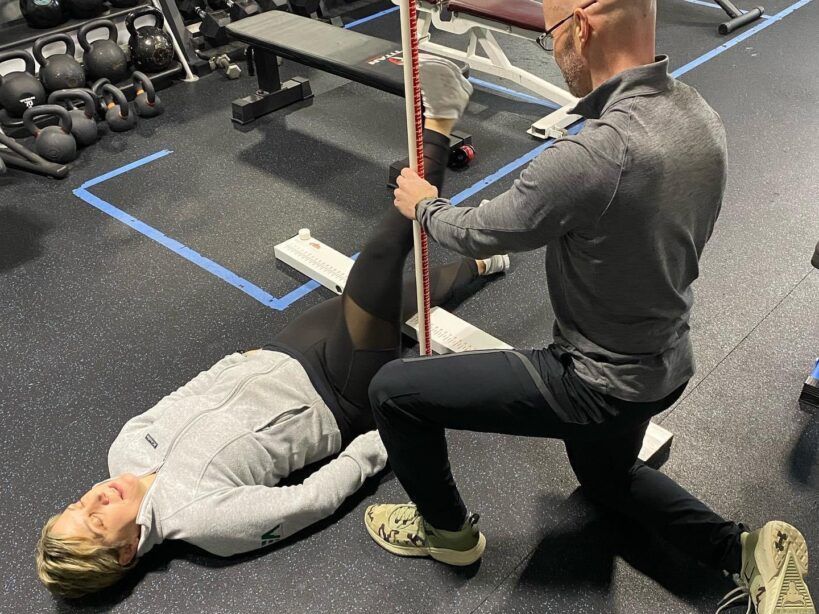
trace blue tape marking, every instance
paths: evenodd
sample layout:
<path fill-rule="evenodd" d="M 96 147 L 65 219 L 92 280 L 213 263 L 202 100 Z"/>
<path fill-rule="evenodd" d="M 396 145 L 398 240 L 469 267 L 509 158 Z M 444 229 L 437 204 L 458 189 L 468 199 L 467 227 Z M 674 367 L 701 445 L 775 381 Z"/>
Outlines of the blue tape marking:
<path fill-rule="evenodd" d="M 81 187 L 72 192 L 78 197 L 89 204 L 163 246 L 192 263 L 200 267 L 250 296 L 259 302 L 275 310 L 282 311 L 314 289 L 312 285 L 316 283 L 311 281 L 281 299 L 277 299 L 259 287 L 192 249 L 110 204 Z"/>
<path fill-rule="evenodd" d="M 360 19 L 356 20 L 344 25 L 344 29 L 350 29 L 367 22 L 375 20 L 380 18 L 384 16 L 398 11 L 401 8 L 397 6 L 379 12 Z"/>
<path fill-rule="evenodd" d="M 768 27 L 780 21 L 787 16 L 813 1 L 811 0 L 800 0 L 774 15 L 769 19 L 758 24 L 713 50 L 701 56 L 671 73 L 673 77 L 678 78 L 699 66 L 730 49 Z"/>
<path fill-rule="evenodd" d="M 481 87 L 507 94 L 524 101 L 555 110 L 562 108 L 558 104 L 535 96 L 502 86 L 491 82 L 485 81 L 481 79 L 470 77 L 469 81 Z"/>
<path fill-rule="evenodd" d="M 819 359 L 817 359 L 815 368 L 811 375 L 814 379 L 819 379 Z"/>
<path fill-rule="evenodd" d="M 86 182 L 81 185 L 81 189 L 87 189 L 94 186 L 139 167 L 166 156 L 173 152 L 169 150 L 162 150 L 146 157 L 97 177 Z"/>
<path fill-rule="evenodd" d="M 277 311 L 282 311 L 320 286 L 316 281 L 307 282 L 280 299 L 274 297 L 259 287 L 192 249 L 89 192 L 86 188 L 94 186 L 173 153 L 168 150 L 163 150 L 85 182 L 81 187 L 73 191 L 74 195 L 103 212 L 167 248 L 175 253 L 247 294 L 259 302 Z"/>
<path fill-rule="evenodd" d="M 453 206 L 458 205 L 479 192 L 535 159 L 542 152 L 551 147 L 555 143 L 554 139 L 550 139 L 522 156 L 506 165 L 494 173 L 476 183 L 452 197 L 450 201 Z M 577 134 L 582 128 L 585 122 L 580 122 L 571 127 L 568 132 L 571 134 Z"/>
<path fill-rule="evenodd" d="M 79 198 L 164 246 L 244 292 L 263 304 L 280 311 L 287 308 L 319 287 L 318 282 L 310 281 L 279 299 L 213 261 L 209 259 L 90 193 L 86 189 L 170 154 L 170 150 L 163 150 L 86 182 L 73 192 Z M 676 79 L 683 75 L 806 5 L 813 0 L 800 0 L 772 17 L 708 53 L 678 69 L 672 73 Z M 541 153 L 553 145 L 554 141 L 550 140 L 542 144 L 451 198 L 452 205 L 457 205 L 531 161 Z M 395 11 L 396 7 L 348 24 L 348 28 Z M 583 121 L 569 129 L 570 134 L 576 134 L 582 129 Z M 514 95 L 530 97 L 526 94 L 509 90 Z M 819 378 L 819 361 L 813 375 Z"/>

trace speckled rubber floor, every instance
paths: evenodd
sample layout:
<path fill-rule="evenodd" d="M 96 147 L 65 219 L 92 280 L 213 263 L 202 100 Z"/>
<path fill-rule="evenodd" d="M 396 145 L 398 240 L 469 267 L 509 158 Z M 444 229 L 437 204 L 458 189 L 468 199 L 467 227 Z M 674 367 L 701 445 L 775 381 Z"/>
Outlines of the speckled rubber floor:
<path fill-rule="evenodd" d="M 255 89 L 249 76 L 234 82 L 213 76 L 161 92 L 169 111 L 126 135 L 109 135 L 82 155 L 69 179 L 59 182 L 12 173 L 0 179 L 0 458 L 2 462 L 0 573 L 3 584 L 0 611 L 16 614 L 58 612 L 179 613 L 557 613 L 682 614 L 710 611 L 731 583 L 681 556 L 656 539 L 597 512 L 581 497 L 559 442 L 457 433 L 451 437 L 452 462 L 467 502 L 481 517 L 489 543 L 481 566 L 464 569 L 393 557 L 373 545 L 361 522 L 367 504 L 406 499 L 395 479 L 369 484 L 336 515 L 300 538 L 245 557 L 225 561 L 181 544 L 166 544 L 146 556 L 129 582 L 92 600 L 72 605 L 53 600 L 35 581 L 33 550 L 42 522 L 106 473 L 106 450 L 123 423 L 231 351 L 264 343 L 287 322 L 329 294 L 317 290 L 292 303 L 284 299 L 308 280 L 275 262 L 272 247 L 303 227 L 346 254 L 359 249 L 375 216 L 390 203 L 384 180 L 389 163 L 404 156 L 402 100 L 287 62 L 284 75 L 309 75 L 317 96 L 312 104 L 273 114 L 240 131 L 229 122 L 230 101 Z M 801 386 L 819 352 L 819 273 L 809 265 L 819 230 L 818 67 L 819 2 L 809 2 L 784 17 L 789 0 L 763 0 L 771 19 L 750 35 L 717 36 L 720 11 L 681 0 L 660 0 L 658 49 L 671 55 L 672 68 L 689 67 L 681 78 L 698 89 L 725 119 L 730 141 L 730 177 L 723 213 L 702 262 L 692 322 L 699 372 L 682 401 L 660 418 L 676 437 L 666 471 L 724 515 L 756 526 L 773 517 L 799 526 L 810 546 L 819 547 L 818 423 L 796 406 Z M 461 306 L 459 315 L 516 346 L 548 344 L 552 316 L 542 271 L 542 252 L 515 257 L 512 272 Z M 447 193 L 457 195 L 538 147 L 523 131 L 544 109 L 479 86 L 461 127 L 474 135 L 479 157 L 470 169 L 448 177 Z M 274 309 L 113 216 L 141 222 L 245 280 L 287 309 Z M 156 159 L 88 188 L 88 193 L 110 206 L 105 212 L 73 194 L 83 183 L 166 150 Z M 508 52 L 522 65 L 551 77 L 536 46 L 513 41 Z M 361 25 L 358 30 L 387 38 L 399 38 L 395 13 Z M 473 205 L 506 189 L 517 173 L 511 172 L 465 200 Z M 819 574 L 813 566 L 807 583 L 819 592 Z M 694 67 L 690 63 L 716 49 L 720 51 Z"/>

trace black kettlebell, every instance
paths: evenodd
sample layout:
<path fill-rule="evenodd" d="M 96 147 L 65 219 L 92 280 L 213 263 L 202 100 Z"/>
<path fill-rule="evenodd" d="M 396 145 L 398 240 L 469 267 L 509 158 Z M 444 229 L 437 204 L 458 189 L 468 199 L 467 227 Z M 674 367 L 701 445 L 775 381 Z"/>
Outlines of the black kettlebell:
<path fill-rule="evenodd" d="M 0 64 L 13 59 L 22 59 L 25 63 L 25 70 L 11 72 L 3 76 L 0 80 L 0 104 L 6 111 L 10 118 L 20 118 L 27 109 L 45 103 L 46 93 L 41 83 L 35 76 L 35 66 L 34 59 L 27 51 L 17 50 L 0 53 Z"/>
<path fill-rule="evenodd" d="M 137 120 L 137 115 L 132 111 L 125 95 L 121 90 L 110 83 L 103 83 L 97 88 L 95 83 L 94 91 L 100 93 L 106 109 L 105 119 L 108 124 L 110 129 L 115 132 L 123 132 L 131 130 L 136 126 Z"/>
<path fill-rule="evenodd" d="M 34 150 L 39 155 L 49 161 L 61 164 L 65 164 L 76 159 L 77 155 L 77 144 L 71 133 L 72 125 L 71 117 L 66 109 L 58 105 L 44 105 L 27 109 L 23 115 L 23 124 L 36 139 Z M 34 118 L 43 115 L 56 115 L 59 120 L 59 125 L 40 128 L 34 123 Z"/>
<path fill-rule="evenodd" d="M 150 72 L 158 72 L 168 67 L 174 58 L 174 51 L 171 38 L 163 29 L 165 19 L 161 11 L 154 7 L 146 6 L 128 14 L 125 21 L 126 27 L 130 34 L 129 45 L 132 61 L 139 69 Z M 154 24 L 143 26 L 139 28 L 135 28 L 135 20 L 146 15 L 154 17 Z"/>
<path fill-rule="evenodd" d="M 94 17 L 100 14 L 105 8 L 103 0 L 64 0 L 67 4 L 68 11 L 74 18 L 85 19 Z"/>
<path fill-rule="evenodd" d="M 33 54 L 40 66 L 39 77 L 47 92 L 82 87 L 86 84 L 85 72 L 80 63 L 74 58 L 75 46 L 71 37 L 66 34 L 59 33 L 37 39 L 33 45 Z M 65 46 L 65 52 L 44 57 L 43 48 L 54 42 L 62 42 Z"/>
<path fill-rule="evenodd" d="M 87 23 L 78 31 L 78 39 L 84 51 L 84 61 L 87 78 L 92 81 L 102 78 L 107 78 L 116 83 L 125 79 L 128 74 L 128 63 L 126 55 L 117 43 L 118 37 L 117 27 L 112 21 L 105 19 L 97 19 Z M 103 27 L 109 31 L 109 38 L 96 40 L 89 44 L 88 37 L 89 32 Z"/>
<path fill-rule="evenodd" d="M 96 143 L 100 137 L 97 124 L 97 101 L 89 89 L 66 89 L 53 92 L 48 99 L 48 104 L 55 104 L 61 102 L 66 103 L 72 122 L 71 132 L 79 147 L 85 147 Z M 76 100 L 82 100 L 83 108 L 79 109 L 72 103 Z"/>
<path fill-rule="evenodd" d="M 164 111 L 164 107 L 161 102 L 160 98 L 156 95 L 154 86 L 151 80 L 144 74 L 136 70 L 132 76 L 135 94 L 134 105 L 138 115 L 145 118 L 151 118 L 161 115 Z"/>
<path fill-rule="evenodd" d="M 51 28 L 65 23 L 70 17 L 62 0 L 19 0 L 19 6 L 22 14 L 29 26 L 36 28 Z"/>

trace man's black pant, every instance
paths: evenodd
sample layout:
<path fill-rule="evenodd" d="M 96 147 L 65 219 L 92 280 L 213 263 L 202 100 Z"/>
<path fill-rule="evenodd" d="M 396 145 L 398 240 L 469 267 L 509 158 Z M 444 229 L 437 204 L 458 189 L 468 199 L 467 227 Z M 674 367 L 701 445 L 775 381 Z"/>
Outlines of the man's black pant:
<path fill-rule="evenodd" d="M 538 437 L 564 439 L 570 463 L 586 493 L 595 501 L 655 529 L 663 537 L 704 564 L 738 574 L 741 566 L 741 534 L 746 528 L 723 519 L 668 477 L 637 460 L 650 418 L 673 404 L 682 394 L 685 384 L 661 401 L 649 403 L 631 403 L 598 393 L 585 385 L 575 374 L 570 356 L 552 346 L 542 350 L 513 351 L 497 350 L 393 361 L 380 370 L 372 382 L 369 393 L 378 427 L 389 454 L 391 468 L 427 522 L 438 529 L 459 530 L 468 515 L 450 470 L 445 437 L 445 428 Z"/>

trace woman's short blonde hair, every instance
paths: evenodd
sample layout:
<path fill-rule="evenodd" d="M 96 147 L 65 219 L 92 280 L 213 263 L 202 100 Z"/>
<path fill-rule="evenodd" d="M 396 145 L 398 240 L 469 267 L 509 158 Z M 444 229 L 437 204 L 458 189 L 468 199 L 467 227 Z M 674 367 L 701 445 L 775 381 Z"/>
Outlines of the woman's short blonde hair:
<path fill-rule="evenodd" d="M 54 524 L 59 519 L 60 513 L 49 519 L 43 528 L 37 545 L 36 556 L 37 573 L 40 580 L 53 594 L 67 598 L 77 598 L 101 590 L 114 584 L 136 565 L 136 558 L 127 565 L 120 564 L 118 558 L 119 546 L 107 546 L 83 538 L 52 536 L 50 532 Z"/>

